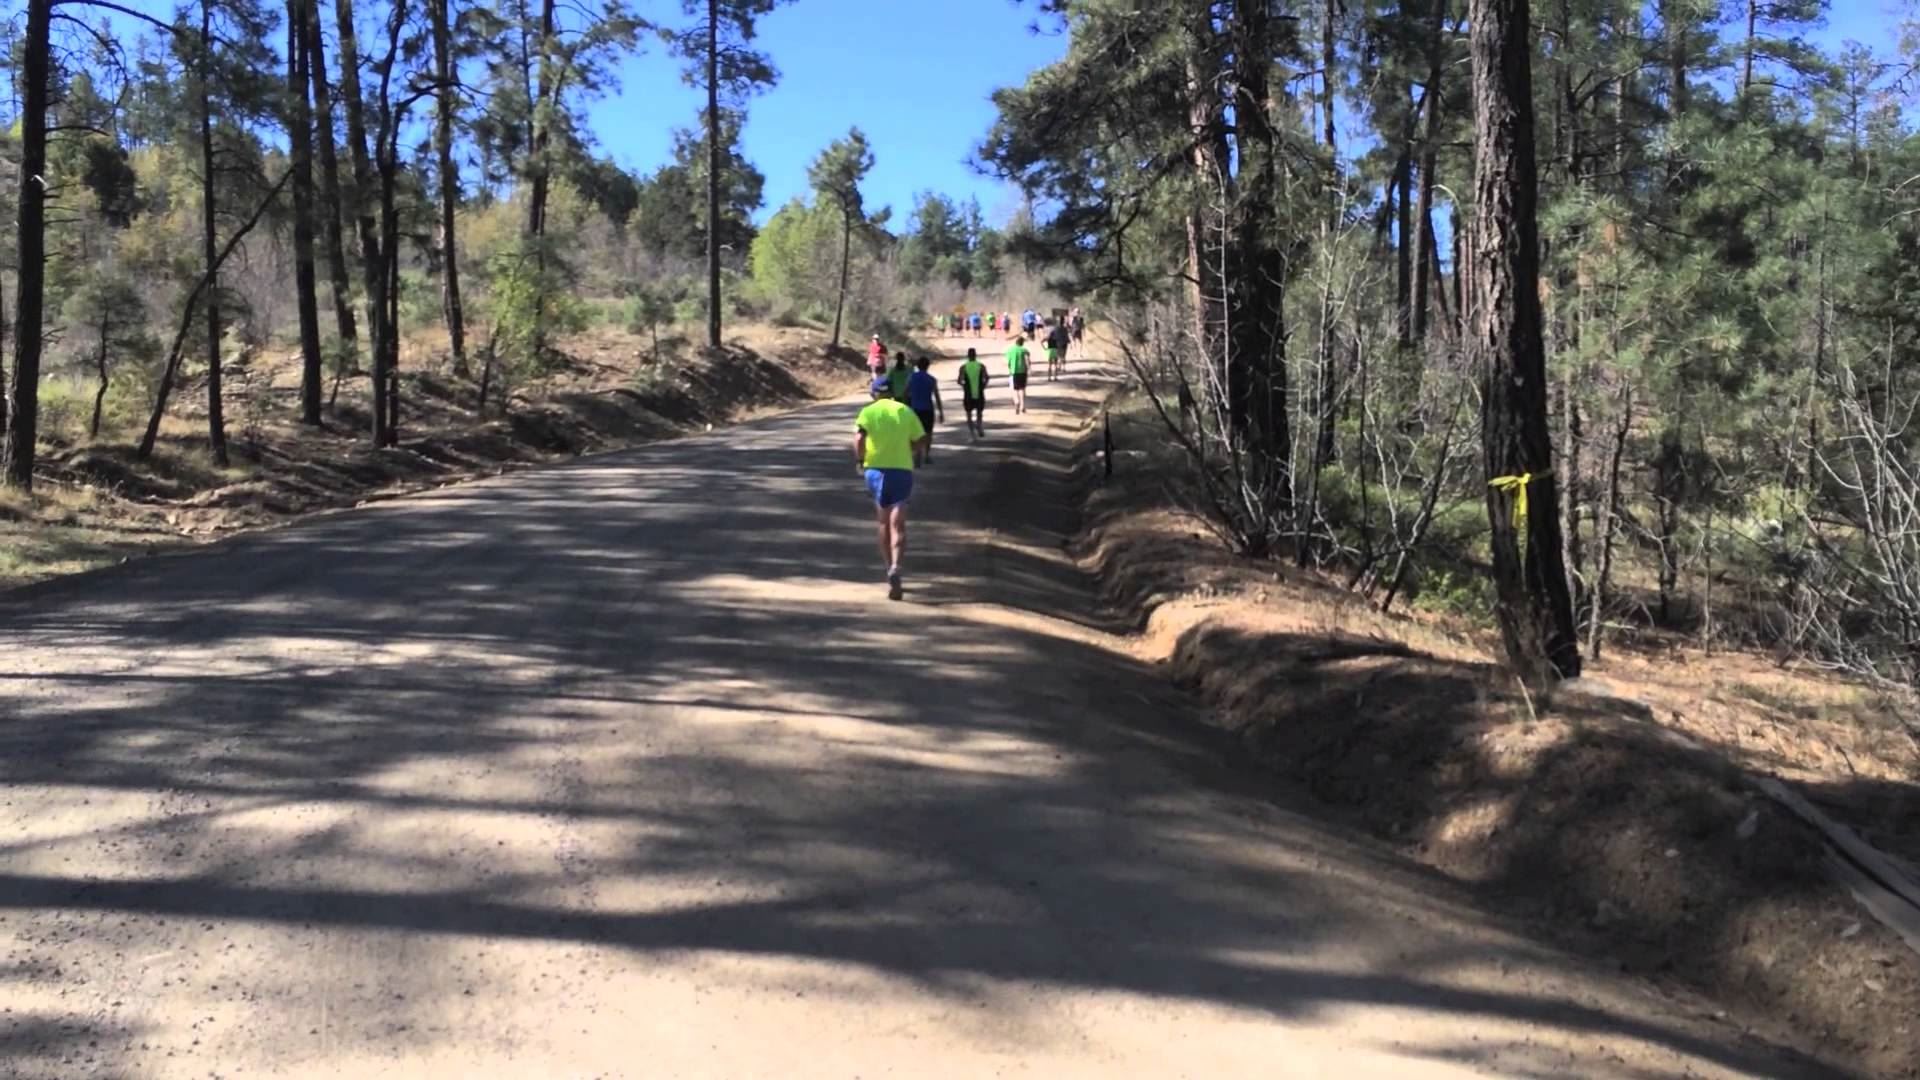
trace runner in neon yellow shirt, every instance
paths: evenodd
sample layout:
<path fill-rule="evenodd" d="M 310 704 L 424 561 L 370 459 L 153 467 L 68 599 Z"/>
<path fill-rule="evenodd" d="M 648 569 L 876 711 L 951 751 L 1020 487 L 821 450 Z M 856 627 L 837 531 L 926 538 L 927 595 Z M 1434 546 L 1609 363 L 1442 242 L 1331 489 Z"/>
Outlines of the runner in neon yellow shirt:
<path fill-rule="evenodd" d="M 884 377 L 874 379 L 869 390 L 874 401 L 862 409 L 856 420 L 855 456 L 875 505 L 879 547 L 886 566 L 890 600 L 903 597 L 901 567 L 906 545 L 906 508 L 912 492 L 915 462 L 931 441 L 918 416 L 906 404 L 893 399 L 891 382 Z"/>
<path fill-rule="evenodd" d="M 1025 337 L 1016 337 L 1014 344 L 1007 349 L 1006 356 L 1007 368 L 1013 393 L 1015 414 L 1020 415 L 1026 411 L 1025 402 L 1030 356 L 1030 351 L 1025 344 Z"/>

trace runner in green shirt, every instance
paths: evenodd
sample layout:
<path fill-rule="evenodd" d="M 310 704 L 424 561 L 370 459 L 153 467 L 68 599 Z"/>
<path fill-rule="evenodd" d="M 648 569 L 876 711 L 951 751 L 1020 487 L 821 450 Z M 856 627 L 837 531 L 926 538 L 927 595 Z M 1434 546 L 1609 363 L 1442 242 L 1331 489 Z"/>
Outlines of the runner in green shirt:
<path fill-rule="evenodd" d="M 1030 352 L 1026 346 L 1024 336 L 1016 338 L 1014 344 L 1007 349 L 1006 356 L 1007 368 L 1013 394 L 1015 415 L 1024 414 Z"/>
<path fill-rule="evenodd" d="M 966 360 L 960 366 L 957 380 L 963 391 L 963 406 L 970 432 L 976 440 L 984 434 L 983 417 L 985 402 L 985 393 L 990 377 L 986 366 L 978 359 L 976 349 L 968 348 Z"/>
<path fill-rule="evenodd" d="M 897 401 L 904 403 L 908 400 L 908 387 L 911 371 L 908 366 L 907 358 L 905 352 L 895 352 L 895 366 L 886 375 L 891 387 L 891 396 Z"/>

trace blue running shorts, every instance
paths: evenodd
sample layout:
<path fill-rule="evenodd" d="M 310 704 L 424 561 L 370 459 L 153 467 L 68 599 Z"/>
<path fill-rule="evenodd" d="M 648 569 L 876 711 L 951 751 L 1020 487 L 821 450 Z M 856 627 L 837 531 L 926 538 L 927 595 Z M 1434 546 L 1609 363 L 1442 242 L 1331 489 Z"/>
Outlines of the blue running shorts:
<path fill-rule="evenodd" d="M 865 471 L 867 486 L 878 507 L 884 509 L 904 504 L 908 501 L 912 493 L 914 474 L 911 469 L 878 469 L 870 468 Z"/>

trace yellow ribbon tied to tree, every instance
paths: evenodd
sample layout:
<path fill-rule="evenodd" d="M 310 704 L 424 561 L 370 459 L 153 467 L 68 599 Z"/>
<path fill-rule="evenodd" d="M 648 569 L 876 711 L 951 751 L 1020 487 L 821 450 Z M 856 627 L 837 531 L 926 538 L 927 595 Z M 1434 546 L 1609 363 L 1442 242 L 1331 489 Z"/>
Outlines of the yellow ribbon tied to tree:
<path fill-rule="evenodd" d="M 1520 474 L 1496 477 L 1490 480 L 1490 486 L 1513 497 L 1513 519 L 1515 527 L 1519 534 L 1519 545 L 1523 558 L 1527 544 L 1526 524 L 1529 506 L 1528 488 L 1534 479 L 1551 475 L 1544 471 L 1540 473 L 1525 472 Z"/>

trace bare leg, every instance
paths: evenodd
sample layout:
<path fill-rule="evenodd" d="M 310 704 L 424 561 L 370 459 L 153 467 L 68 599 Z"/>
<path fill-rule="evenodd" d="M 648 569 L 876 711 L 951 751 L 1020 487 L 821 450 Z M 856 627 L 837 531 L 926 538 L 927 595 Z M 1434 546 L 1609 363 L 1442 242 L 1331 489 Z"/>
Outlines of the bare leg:
<path fill-rule="evenodd" d="M 892 571 L 898 572 L 903 562 L 907 537 L 906 504 L 901 503 L 882 513 L 888 516 L 882 527 L 890 532 L 890 567 Z"/>
<path fill-rule="evenodd" d="M 893 552 L 895 545 L 891 534 L 892 530 L 891 513 L 889 509 L 876 507 L 877 532 L 878 546 L 883 562 L 892 565 L 889 561 L 894 558 Z"/>

